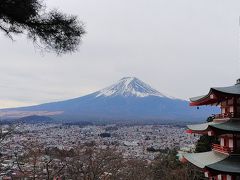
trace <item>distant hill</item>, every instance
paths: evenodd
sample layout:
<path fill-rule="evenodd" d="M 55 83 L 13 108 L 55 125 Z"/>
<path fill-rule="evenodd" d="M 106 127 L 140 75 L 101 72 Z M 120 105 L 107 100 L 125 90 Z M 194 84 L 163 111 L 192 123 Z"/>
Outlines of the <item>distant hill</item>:
<path fill-rule="evenodd" d="M 15 121 L 15 122 L 22 123 L 27 123 L 31 124 L 38 123 L 50 123 L 55 121 L 51 118 L 46 116 L 31 115 L 33 116 L 28 116 L 20 118 L 16 120 Z"/>
<path fill-rule="evenodd" d="M 116 83 L 108 87 L 94 93 L 81 97 L 63 101 L 44 104 L 34 106 L 0 110 L 0 114 L 11 115 L 11 112 L 17 114 L 28 114 L 32 115 L 35 113 L 39 115 L 46 115 L 59 119 L 67 121 L 78 121 L 119 122 L 159 122 L 163 123 L 180 122 L 193 122 L 206 119 L 210 115 L 219 111 L 219 109 L 215 107 L 202 107 L 198 109 L 195 107 L 190 107 L 188 101 L 165 95 L 154 89 L 142 81 L 134 77 L 124 77 Z"/>

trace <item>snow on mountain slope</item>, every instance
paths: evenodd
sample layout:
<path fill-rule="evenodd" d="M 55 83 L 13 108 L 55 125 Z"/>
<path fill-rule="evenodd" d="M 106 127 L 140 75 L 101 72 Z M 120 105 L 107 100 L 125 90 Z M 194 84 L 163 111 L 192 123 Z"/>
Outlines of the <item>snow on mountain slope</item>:
<path fill-rule="evenodd" d="M 96 97 L 103 96 L 115 96 L 119 95 L 124 96 L 131 96 L 142 97 L 153 96 L 173 98 L 174 97 L 167 96 L 152 88 L 147 84 L 140 80 L 134 77 L 124 77 L 116 83 L 108 87 L 97 92 L 96 93 Z"/>

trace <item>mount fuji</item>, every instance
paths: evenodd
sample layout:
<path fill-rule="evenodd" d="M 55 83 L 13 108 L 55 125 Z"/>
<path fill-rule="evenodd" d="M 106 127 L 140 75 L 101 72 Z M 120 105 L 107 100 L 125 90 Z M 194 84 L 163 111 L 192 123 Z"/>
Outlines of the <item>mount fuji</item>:
<path fill-rule="evenodd" d="M 33 106 L 10 109 L 6 109 L 0 110 L 0 116 L 5 117 L 14 117 L 32 115 L 47 115 L 57 119 L 71 122 L 74 121 L 110 122 L 157 122 L 162 123 L 185 122 L 192 122 L 205 119 L 210 115 L 217 112 L 218 108 L 212 108 L 202 107 L 199 109 L 190 106 L 188 101 L 175 98 L 164 94 L 154 89 L 150 86 L 142 81 L 134 77 L 124 77 L 116 83 L 108 87 L 94 93 L 84 96 L 68 100 L 44 104 Z"/>

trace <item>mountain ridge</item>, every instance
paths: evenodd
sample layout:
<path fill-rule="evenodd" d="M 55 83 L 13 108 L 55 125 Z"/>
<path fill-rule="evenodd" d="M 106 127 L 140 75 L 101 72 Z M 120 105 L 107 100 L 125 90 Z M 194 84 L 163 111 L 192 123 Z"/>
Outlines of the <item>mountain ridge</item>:
<path fill-rule="evenodd" d="M 213 109 L 203 107 L 198 110 L 196 108 L 190 107 L 188 101 L 175 98 L 166 95 L 154 89 L 149 85 L 140 80 L 135 77 L 126 77 L 121 79 L 116 83 L 93 93 L 84 96 L 62 101 L 42 104 L 33 106 L 10 109 L 6 110 L 10 112 L 13 111 L 28 112 L 33 113 L 29 115 L 34 115 L 34 112 L 41 112 L 53 113 L 52 117 L 59 119 L 66 119 L 70 121 L 83 121 L 87 120 L 92 121 L 158 121 L 194 121 L 199 120 L 205 117 L 206 118 L 217 110 L 216 108 L 211 108 Z M 0 110 L 0 116 L 3 111 L 5 110 Z M 38 115 L 46 115 L 43 113 L 43 114 L 39 113 Z"/>

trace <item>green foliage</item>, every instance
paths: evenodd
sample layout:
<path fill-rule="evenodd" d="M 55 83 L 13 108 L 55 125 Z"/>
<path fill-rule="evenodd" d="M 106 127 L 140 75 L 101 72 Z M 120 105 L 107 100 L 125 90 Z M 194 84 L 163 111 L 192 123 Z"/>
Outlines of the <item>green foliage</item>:
<path fill-rule="evenodd" d="M 211 148 L 212 144 L 219 144 L 217 137 L 210 136 L 206 135 L 202 135 L 198 141 L 197 142 L 195 151 L 196 153 L 203 152 L 211 151 L 212 147 Z"/>
<path fill-rule="evenodd" d="M 56 10 L 53 10 L 49 12 L 46 12 L 41 0 L 0 0 L 0 29 L 5 32 L 8 37 L 13 38 L 13 34 L 23 34 L 27 33 L 28 37 L 33 40 L 36 45 L 46 50 L 54 51 L 58 54 L 75 51 L 82 37 L 85 32 L 82 24 L 78 21 L 76 16 L 66 15 Z"/>
<path fill-rule="evenodd" d="M 196 153 L 199 152 L 204 152 L 211 151 L 212 147 L 211 147 L 213 143 L 218 143 L 218 141 L 217 137 L 205 135 L 202 135 L 198 141 L 197 142 L 195 151 Z M 212 122 L 214 118 L 215 117 L 211 116 L 209 117 L 208 117 L 206 121 L 208 122 Z"/>
<path fill-rule="evenodd" d="M 210 151 L 211 149 L 211 144 L 213 140 L 213 138 L 208 136 L 209 135 L 202 135 L 198 141 L 197 142 L 195 152 L 203 152 Z"/>

